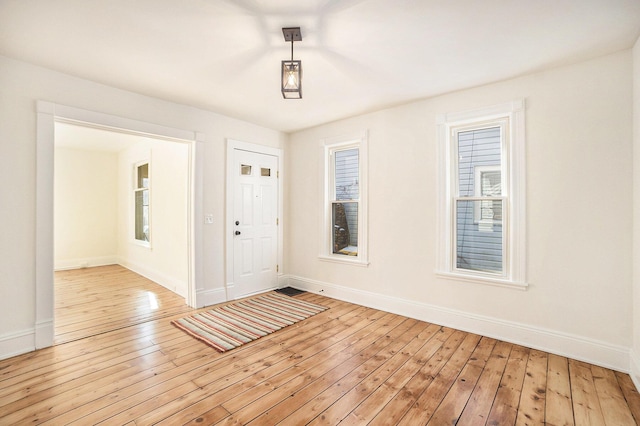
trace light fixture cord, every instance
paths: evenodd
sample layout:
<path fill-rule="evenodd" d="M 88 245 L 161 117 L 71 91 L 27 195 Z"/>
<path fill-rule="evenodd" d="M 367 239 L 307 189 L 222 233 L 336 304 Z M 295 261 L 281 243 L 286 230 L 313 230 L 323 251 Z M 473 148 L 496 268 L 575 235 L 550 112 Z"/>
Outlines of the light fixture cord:
<path fill-rule="evenodd" d="M 293 38 L 292 36 L 291 45 L 291 61 L 293 61 L 293 46 L 294 40 L 293 42 Z"/>

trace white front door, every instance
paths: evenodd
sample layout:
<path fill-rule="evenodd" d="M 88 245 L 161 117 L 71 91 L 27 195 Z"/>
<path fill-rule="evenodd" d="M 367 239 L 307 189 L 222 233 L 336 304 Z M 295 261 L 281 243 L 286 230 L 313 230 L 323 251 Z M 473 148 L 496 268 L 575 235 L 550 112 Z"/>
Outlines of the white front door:
<path fill-rule="evenodd" d="M 233 233 L 233 260 L 234 293 L 237 298 L 277 288 L 278 219 L 278 160 L 276 156 L 234 149 L 234 170 L 230 171 L 234 179 L 233 189 L 234 193 L 233 214 L 231 218 Z"/>

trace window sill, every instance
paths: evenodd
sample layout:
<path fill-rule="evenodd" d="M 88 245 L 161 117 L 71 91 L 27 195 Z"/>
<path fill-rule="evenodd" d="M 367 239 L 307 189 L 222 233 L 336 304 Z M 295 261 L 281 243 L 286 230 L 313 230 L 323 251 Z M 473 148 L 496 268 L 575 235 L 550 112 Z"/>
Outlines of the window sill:
<path fill-rule="evenodd" d="M 151 250 L 151 246 L 150 242 L 148 242 L 137 240 L 133 240 L 130 242 L 134 245 L 135 245 L 146 248 L 150 250 Z"/>
<path fill-rule="evenodd" d="M 528 289 L 528 283 L 524 282 L 514 281 L 506 279 L 467 275 L 445 271 L 436 271 L 436 276 L 447 280 L 458 281 L 495 286 L 500 287 L 524 291 Z"/>
<path fill-rule="evenodd" d="M 368 261 L 362 260 L 357 258 L 346 256 L 337 256 L 319 255 L 319 260 L 328 262 L 337 263 L 347 264 L 362 267 L 368 267 L 369 263 Z"/>

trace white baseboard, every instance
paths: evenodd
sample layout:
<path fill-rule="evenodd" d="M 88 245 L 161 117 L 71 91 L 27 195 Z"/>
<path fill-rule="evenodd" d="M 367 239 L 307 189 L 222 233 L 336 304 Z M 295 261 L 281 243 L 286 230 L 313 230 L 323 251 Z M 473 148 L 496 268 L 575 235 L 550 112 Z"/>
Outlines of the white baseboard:
<path fill-rule="evenodd" d="M 19 332 L 0 336 L 0 359 L 5 359 L 36 350 L 35 341 L 35 330 L 30 329 Z"/>
<path fill-rule="evenodd" d="M 290 286 L 289 281 L 289 275 L 285 275 L 281 274 L 282 275 L 278 275 L 278 288 L 284 288 Z"/>
<path fill-rule="evenodd" d="M 223 288 L 217 288 L 219 289 L 208 290 L 204 290 L 196 291 L 196 307 L 200 308 L 220 303 L 226 302 L 227 300 L 226 290 Z"/>
<path fill-rule="evenodd" d="M 640 391 L 640 355 L 633 350 L 630 350 L 630 370 L 629 374 L 636 387 L 636 389 Z"/>
<path fill-rule="evenodd" d="M 239 298 L 251 296 L 255 294 L 258 294 L 286 287 L 289 285 L 288 282 L 289 276 L 279 273 L 276 278 L 276 285 L 270 288 L 263 289 L 255 293 L 249 294 L 237 294 L 237 290 L 233 282 L 228 282 L 226 285 L 226 294 L 227 298 L 225 301 L 235 300 Z M 220 303 L 219 301 L 215 303 Z"/>
<path fill-rule="evenodd" d="M 355 289 L 296 276 L 288 276 L 283 282 L 292 287 L 388 312 L 509 342 L 582 361 L 623 372 L 628 373 L 630 368 L 630 352 L 629 348 L 579 336 L 525 324 L 465 312 Z M 638 366 L 640 373 L 640 362 Z"/>
<path fill-rule="evenodd" d="M 187 288 L 188 284 L 182 281 L 175 279 L 156 270 L 150 268 L 145 265 L 133 263 L 121 258 L 117 263 L 126 268 L 153 281 L 158 284 L 181 296 L 187 298 L 187 293 L 183 294 Z"/>
<path fill-rule="evenodd" d="M 66 270 L 109 265 L 118 264 L 118 256 L 103 256 L 101 257 L 78 258 L 76 259 L 58 259 L 54 261 L 54 271 Z"/>
<path fill-rule="evenodd" d="M 38 349 L 48 347 L 53 345 L 55 332 L 54 327 L 54 322 L 53 318 L 52 318 L 45 321 L 37 322 L 35 326 L 34 332 L 34 336 L 35 348 Z"/>

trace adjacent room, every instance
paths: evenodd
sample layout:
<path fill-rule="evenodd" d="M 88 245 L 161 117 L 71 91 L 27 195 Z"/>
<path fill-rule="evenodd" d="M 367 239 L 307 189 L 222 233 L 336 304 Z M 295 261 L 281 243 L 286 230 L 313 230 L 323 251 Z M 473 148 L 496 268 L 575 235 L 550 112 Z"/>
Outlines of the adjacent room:
<path fill-rule="evenodd" d="M 188 211 L 190 207 L 189 184 L 190 157 L 188 142 L 170 141 L 60 122 L 55 124 L 54 197 L 55 342 L 60 343 L 87 337 L 133 324 L 187 311 L 189 272 L 189 228 Z M 153 209 L 154 228 L 152 245 L 150 215 Z M 152 181 L 154 196 L 149 196 Z"/>
<path fill-rule="evenodd" d="M 575 424 L 640 425 L 640 4 L 637 0 L 489 1 L 280 0 L 268 1 L 197 0 L 88 1 L 0 0 L 0 224 L 0 424 Z"/>

